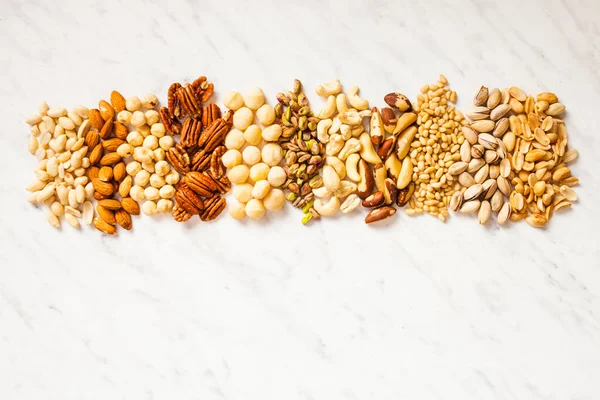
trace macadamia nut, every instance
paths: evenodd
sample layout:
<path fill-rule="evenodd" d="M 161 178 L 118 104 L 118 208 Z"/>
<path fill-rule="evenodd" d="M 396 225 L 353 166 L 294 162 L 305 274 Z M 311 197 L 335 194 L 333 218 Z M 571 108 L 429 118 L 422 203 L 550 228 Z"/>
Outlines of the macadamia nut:
<path fill-rule="evenodd" d="M 259 220 L 264 216 L 266 211 L 264 205 L 262 201 L 258 199 L 250 199 L 246 205 L 246 215 L 251 218 L 255 220 Z"/>
<path fill-rule="evenodd" d="M 279 164 L 283 158 L 283 150 L 279 144 L 273 143 L 267 143 L 262 150 L 262 159 L 267 165 L 271 166 L 275 166 Z"/>
<path fill-rule="evenodd" d="M 249 174 L 249 170 L 247 166 L 243 165 L 238 165 L 229 170 L 227 175 L 230 181 L 235 184 L 240 184 L 246 182 L 248 178 Z"/>
<path fill-rule="evenodd" d="M 262 139 L 262 131 L 260 127 L 258 125 L 254 124 L 255 125 L 250 125 L 244 132 L 244 138 L 247 143 L 254 146 L 258 146 L 261 143 Z"/>
<path fill-rule="evenodd" d="M 247 203 L 251 198 L 252 200 L 252 193 L 253 187 L 251 184 L 247 183 L 241 183 L 243 184 L 238 184 L 233 187 L 233 196 L 238 202 L 243 203 Z"/>
<path fill-rule="evenodd" d="M 155 110 L 149 110 L 145 112 L 146 123 L 150 126 L 154 126 L 153 125 L 158 123 L 160 119 L 159 113 Z"/>
<path fill-rule="evenodd" d="M 142 212 L 147 215 L 151 216 L 157 214 L 158 211 L 156 202 L 151 201 L 145 201 L 142 205 Z"/>
<path fill-rule="evenodd" d="M 163 198 L 161 198 L 157 203 L 157 211 L 161 213 L 170 213 L 173 207 L 173 202 L 174 201 Z"/>
<path fill-rule="evenodd" d="M 273 166 L 269 171 L 267 179 L 269 182 L 273 187 L 278 187 L 284 184 L 287 178 L 286 172 L 285 171 L 282 167 L 278 166 Z"/>
<path fill-rule="evenodd" d="M 251 125 L 253 121 L 254 116 L 252 110 L 246 107 L 242 107 L 236 111 L 233 116 L 233 126 L 237 129 L 243 131 Z"/>
<path fill-rule="evenodd" d="M 271 187 L 267 180 L 263 180 L 256 182 L 252 191 L 252 196 L 256 199 L 263 199 L 269 192 L 271 188 Z"/>
<path fill-rule="evenodd" d="M 174 146 L 174 140 L 172 136 L 164 136 L 159 139 L 159 145 L 163 150 L 167 151 L 172 147 Z"/>
<path fill-rule="evenodd" d="M 268 126 L 272 124 L 275 120 L 276 117 L 274 109 L 270 105 L 266 104 L 264 104 L 257 110 L 256 115 L 257 118 L 260 123 L 264 126 Z"/>
<path fill-rule="evenodd" d="M 131 124 L 135 127 L 140 127 L 146 124 L 146 119 L 144 113 L 141 111 L 134 111 L 131 120 Z"/>
<path fill-rule="evenodd" d="M 225 167 L 229 169 L 241 164 L 242 162 L 242 155 L 239 151 L 235 149 L 231 149 L 224 153 L 222 157 L 222 162 Z"/>
<path fill-rule="evenodd" d="M 264 207 L 268 210 L 273 210 L 273 211 L 281 209 L 284 205 L 286 200 L 285 195 L 283 191 L 275 188 L 270 191 L 263 200 Z"/>
<path fill-rule="evenodd" d="M 231 91 L 231 92 L 226 93 L 224 97 L 224 105 L 228 108 L 235 111 L 242 107 L 244 103 L 243 99 L 240 93 L 235 91 Z"/>
<path fill-rule="evenodd" d="M 254 182 L 256 182 L 267 179 L 270 169 L 270 168 L 267 164 L 263 163 L 257 163 L 250 168 L 250 176 L 249 174 L 250 179 Z"/>
<path fill-rule="evenodd" d="M 237 220 L 241 220 L 245 218 L 246 216 L 245 208 L 245 204 L 237 202 L 232 202 L 228 204 L 228 211 L 230 216 Z"/>
<path fill-rule="evenodd" d="M 252 110 L 258 110 L 265 102 L 265 97 L 262 89 L 258 88 L 254 88 L 249 91 L 243 96 L 244 104 Z"/>
<path fill-rule="evenodd" d="M 155 187 L 150 186 L 144 189 L 144 194 L 147 200 L 156 200 L 160 198 L 159 190 Z"/>
<path fill-rule="evenodd" d="M 247 146 L 243 151 L 242 156 L 245 163 L 251 166 L 256 164 L 261 161 L 261 151 L 255 146 Z"/>
<path fill-rule="evenodd" d="M 142 186 L 140 187 L 145 187 L 149 182 L 150 174 L 148 171 L 144 170 L 140 170 L 135 176 L 134 181 L 135 185 Z"/>
<path fill-rule="evenodd" d="M 280 125 L 272 125 L 267 127 L 262 130 L 262 137 L 265 141 L 272 142 L 277 141 L 281 135 L 282 133 L 282 129 Z"/>
<path fill-rule="evenodd" d="M 132 186 L 129 193 L 131 198 L 139 202 L 145 200 L 144 188 L 143 187 L 138 185 L 133 185 L 135 186 Z"/>
<path fill-rule="evenodd" d="M 244 135 L 243 132 L 238 129 L 232 129 L 226 136 L 225 141 L 225 145 L 227 149 L 240 149 L 245 143 Z"/>
<path fill-rule="evenodd" d="M 169 199 L 174 197 L 175 193 L 175 188 L 171 185 L 163 185 L 159 190 L 159 194 L 161 198 L 165 199 Z"/>

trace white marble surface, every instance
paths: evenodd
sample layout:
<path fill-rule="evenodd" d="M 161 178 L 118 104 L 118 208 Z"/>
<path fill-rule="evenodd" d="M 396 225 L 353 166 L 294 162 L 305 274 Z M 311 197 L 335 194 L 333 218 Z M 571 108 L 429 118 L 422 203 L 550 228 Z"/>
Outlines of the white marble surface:
<path fill-rule="evenodd" d="M 26 399 L 504 399 L 593 400 L 600 395 L 600 288 L 598 142 L 600 91 L 600 3 L 594 0 L 560 1 L 298 1 L 215 2 L 85 1 L 65 0 L 59 2 L 0 0 L 0 100 L 1 130 L 0 241 L 0 399 Z M 377 228 L 364 226 L 361 214 L 301 227 L 299 214 L 290 208 L 259 223 L 237 223 L 226 216 L 210 224 L 177 224 L 167 218 L 135 218 L 133 232 L 107 238 L 90 229 L 56 231 L 46 223 L 42 212 L 26 202 L 26 191 L 36 161 L 26 150 L 27 126 L 21 121 L 44 99 L 52 105 L 93 105 L 115 88 L 127 95 L 157 92 L 164 101 L 168 83 L 208 75 L 220 93 L 260 86 L 272 97 L 298 77 L 309 87 L 338 76 L 347 86 L 358 84 L 372 104 L 382 104 L 382 96 L 393 88 L 414 97 L 421 85 L 435 80 L 441 71 L 447 76 L 466 108 L 479 84 L 494 86 L 519 85 L 528 91 L 554 90 L 567 106 L 571 144 L 581 151 L 574 170 L 581 180 L 579 204 L 565 214 L 555 216 L 547 230 L 535 230 L 523 223 L 500 229 L 493 224 L 482 229 L 473 218 L 455 217 L 445 225 L 427 216 L 412 219 L 401 213 L 393 223 Z"/>

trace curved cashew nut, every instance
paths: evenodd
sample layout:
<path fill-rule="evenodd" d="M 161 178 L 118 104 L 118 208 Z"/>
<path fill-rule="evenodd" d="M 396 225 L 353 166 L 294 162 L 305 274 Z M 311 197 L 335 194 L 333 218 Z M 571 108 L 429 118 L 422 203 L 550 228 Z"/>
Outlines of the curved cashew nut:
<path fill-rule="evenodd" d="M 323 168 L 323 181 L 324 185 L 329 191 L 333 191 L 338 190 L 340 186 L 341 180 L 338 174 L 334 168 L 330 165 L 325 165 Z"/>
<path fill-rule="evenodd" d="M 341 160 L 345 160 L 349 155 L 359 152 L 361 148 L 361 145 L 358 139 L 354 138 L 350 138 L 345 144 L 338 154 L 338 158 Z"/>
<path fill-rule="evenodd" d="M 339 152 L 343 147 L 345 142 L 344 141 L 341 135 L 337 134 L 332 134 L 329 140 L 329 141 L 326 146 L 326 154 L 330 156 L 333 156 L 339 153 Z"/>
<path fill-rule="evenodd" d="M 357 137 L 364 132 L 364 127 L 361 123 L 360 125 L 352 129 L 352 135 L 353 137 Z"/>
<path fill-rule="evenodd" d="M 372 113 L 372 111 L 367 109 L 368 110 L 363 110 L 358 112 L 361 117 L 364 118 L 371 117 Z"/>
<path fill-rule="evenodd" d="M 333 115 L 336 110 L 336 107 L 335 96 L 332 95 L 327 98 L 327 102 L 319 112 L 317 116 L 317 117 L 321 119 L 325 119 L 329 118 Z"/>
<path fill-rule="evenodd" d="M 340 127 L 340 131 L 343 139 L 346 140 L 350 139 L 352 136 L 351 126 L 345 124 L 341 124 Z"/>
<path fill-rule="evenodd" d="M 337 157 L 333 156 L 329 156 L 327 157 L 326 158 L 326 165 L 333 167 L 340 179 L 344 179 L 346 175 L 346 168 L 344 162 Z"/>
<path fill-rule="evenodd" d="M 358 96 L 359 88 L 358 86 L 353 86 L 348 92 L 348 100 L 351 106 L 360 111 L 369 109 L 369 105 L 368 101 L 363 99 Z"/>
<path fill-rule="evenodd" d="M 321 187 L 317 188 L 312 191 L 315 196 L 318 197 L 322 198 L 331 196 L 332 194 L 333 193 L 324 186 Z"/>
<path fill-rule="evenodd" d="M 339 132 L 341 126 L 341 122 L 338 117 L 337 115 L 333 120 L 333 123 L 329 130 L 329 134 L 333 134 Z"/>
<path fill-rule="evenodd" d="M 353 153 L 348 156 L 345 163 L 346 170 L 346 174 L 348 178 L 356 182 L 360 182 L 360 175 L 358 171 L 358 163 L 360 159 L 360 155 L 357 153 Z"/>
<path fill-rule="evenodd" d="M 344 112 L 348 111 L 348 107 L 346 95 L 342 93 L 341 93 L 336 96 L 336 103 L 338 112 Z"/>
<path fill-rule="evenodd" d="M 360 137 L 359 141 L 361 145 L 360 155 L 362 159 L 372 164 L 380 164 L 382 161 L 378 155 L 375 151 L 372 143 L 370 137 L 369 133 L 363 132 Z"/>
<path fill-rule="evenodd" d="M 332 95 L 338 95 L 342 90 L 342 86 L 338 78 L 333 80 L 329 81 L 322 84 L 318 85 L 315 89 L 316 94 L 322 97 L 328 97 Z"/>
<path fill-rule="evenodd" d="M 322 143 L 327 143 L 329 140 L 329 135 L 327 132 L 333 123 L 334 122 L 330 119 L 322 119 L 317 125 L 317 136 L 318 140 Z"/>
<path fill-rule="evenodd" d="M 362 118 L 358 112 L 354 111 L 348 111 L 344 112 L 340 112 L 338 115 L 339 120 L 344 124 L 345 124 L 352 126 L 356 126 L 362 123 Z"/>
<path fill-rule="evenodd" d="M 341 181 L 340 188 L 336 191 L 335 192 L 335 196 L 339 198 L 344 198 L 346 197 L 357 190 L 357 185 L 354 183 L 346 180 L 342 180 L 344 181 Z"/>
<path fill-rule="evenodd" d="M 322 216 L 331 216 L 335 214 L 339 209 L 340 205 L 340 201 L 337 197 L 333 196 L 326 204 L 322 204 L 321 199 L 315 199 L 314 203 L 314 207 L 317 212 Z"/>

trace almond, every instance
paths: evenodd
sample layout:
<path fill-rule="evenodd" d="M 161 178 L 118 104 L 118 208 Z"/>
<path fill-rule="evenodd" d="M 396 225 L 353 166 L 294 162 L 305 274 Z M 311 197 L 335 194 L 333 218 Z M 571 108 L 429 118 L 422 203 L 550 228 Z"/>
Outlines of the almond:
<path fill-rule="evenodd" d="M 112 90 L 110 97 L 110 101 L 113 107 L 115 112 L 120 112 L 126 109 L 126 101 L 125 99 L 118 91 L 114 90 L 113 92 Z"/>
<path fill-rule="evenodd" d="M 116 229 L 114 226 L 110 225 L 100 218 L 96 217 L 93 221 L 94 226 L 99 230 L 104 233 L 112 235 L 116 233 Z"/>
<path fill-rule="evenodd" d="M 140 213 L 140 208 L 138 204 L 135 200 L 130 197 L 123 197 L 121 201 L 121 205 L 123 209 L 132 215 L 139 215 Z"/>
<path fill-rule="evenodd" d="M 104 166 L 107 165 L 113 165 L 121 161 L 121 157 L 118 153 L 114 152 L 112 152 L 104 155 L 100 160 L 100 165 Z"/>
<path fill-rule="evenodd" d="M 87 171 L 87 175 L 90 180 L 91 180 L 94 178 L 98 178 L 99 176 L 99 168 L 95 166 L 90 166 Z"/>
<path fill-rule="evenodd" d="M 105 100 L 101 100 L 99 103 L 99 110 L 104 121 L 112 121 L 114 118 L 115 114 L 115 110 L 110 103 L 106 102 Z"/>
<path fill-rule="evenodd" d="M 125 142 L 124 140 L 117 138 L 111 138 L 103 141 L 102 144 L 104 149 L 110 152 L 112 152 L 116 151 L 119 146 Z"/>
<path fill-rule="evenodd" d="M 95 191 L 94 194 L 94 199 L 98 201 L 101 200 L 108 198 L 111 198 L 109 197 L 113 195 L 104 195 L 99 192 Z"/>
<path fill-rule="evenodd" d="M 94 149 L 96 146 L 100 141 L 100 137 L 97 131 L 90 130 L 85 137 L 84 143 L 87 145 L 89 149 Z"/>
<path fill-rule="evenodd" d="M 114 122 L 113 131 L 115 136 L 120 139 L 125 140 L 129 132 L 128 128 L 123 124 L 117 121 L 118 122 Z"/>
<path fill-rule="evenodd" d="M 90 109 L 89 111 L 88 118 L 92 127 L 99 131 L 100 130 L 101 130 L 105 123 L 99 110 L 97 109 Z"/>
<path fill-rule="evenodd" d="M 93 149 L 89 157 L 90 164 L 94 165 L 98 163 L 102 157 L 103 155 L 103 148 L 101 144 L 97 144 Z"/>
<path fill-rule="evenodd" d="M 111 120 L 107 120 L 102 127 L 100 131 L 100 137 L 103 139 L 108 139 L 110 136 L 113 130 L 114 122 L 113 124 L 112 118 Z"/>
<path fill-rule="evenodd" d="M 99 216 L 102 220 L 111 225 L 115 225 L 116 221 L 114 213 L 112 210 L 110 210 L 99 204 L 98 204 L 96 208 Z M 103 201 L 105 200 L 101 200 L 99 201 Z"/>
<path fill-rule="evenodd" d="M 132 220 L 130 215 L 123 209 L 121 209 L 115 212 L 116 221 L 121 227 L 127 230 L 131 230 L 132 226 Z"/>
<path fill-rule="evenodd" d="M 96 192 L 97 192 L 104 196 L 109 196 L 113 194 L 114 192 L 114 188 L 112 184 L 110 183 L 101 181 L 99 178 L 92 178 L 92 183 Z"/>
<path fill-rule="evenodd" d="M 113 167 L 113 176 L 115 180 L 115 181 L 120 182 L 127 176 L 126 166 L 124 162 L 121 161 Z"/>
<path fill-rule="evenodd" d="M 129 195 L 130 190 L 132 186 L 132 177 L 128 175 L 123 180 L 120 184 L 118 190 L 119 194 L 123 199 Z"/>
<path fill-rule="evenodd" d="M 103 207 L 108 210 L 117 210 L 121 208 L 121 204 L 119 200 L 113 199 L 103 199 L 98 202 L 98 205 Z"/>
<path fill-rule="evenodd" d="M 113 169 L 108 166 L 104 166 L 100 168 L 98 175 L 98 179 L 99 179 L 104 182 L 109 182 L 112 180 L 113 176 Z"/>

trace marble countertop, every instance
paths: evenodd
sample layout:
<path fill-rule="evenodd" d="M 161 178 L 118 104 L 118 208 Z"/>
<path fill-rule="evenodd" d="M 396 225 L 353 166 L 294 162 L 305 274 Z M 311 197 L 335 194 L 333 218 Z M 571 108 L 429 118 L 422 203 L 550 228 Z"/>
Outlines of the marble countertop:
<path fill-rule="evenodd" d="M 52 2 L 1 0 L 0 13 L 0 114 L 2 118 L 0 212 L 0 399 L 375 399 L 504 399 L 593 400 L 600 392 L 600 287 L 598 141 L 600 92 L 600 3 L 594 0 L 470 1 L 300 1 L 218 2 L 117 0 Z M 547 230 L 536 230 L 525 224 L 479 226 L 473 217 L 452 217 L 446 225 L 428 216 L 411 218 L 400 212 L 394 222 L 376 228 L 363 225 L 364 213 L 322 221 L 305 228 L 299 222 L 301 215 L 290 207 L 261 221 L 238 223 L 225 215 L 211 224 L 177 224 L 167 218 L 135 218 L 133 233 L 121 232 L 117 238 L 103 236 L 91 229 L 57 231 L 46 223 L 42 211 L 27 203 L 24 187 L 31 181 L 35 159 L 26 151 L 28 129 L 22 121 L 43 99 L 56 106 L 94 105 L 116 88 L 127 96 L 156 92 L 164 102 L 169 83 L 207 75 L 220 93 L 260 86 L 271 98 L 299 77 L 309 87 L 338 76 L 346 86 L 358 85 L 375 106 L 393 89 L 415 98 L 420 85 L 435 81 L 439 73 L 445 74 L 465 110 L 478 86 L 520 86 L 528 92 L 555 91 L 566 106 L 570 142 L 581 154 L 573 169 L 582 183 L 577 189 L 580 200 L 571 210 L 555 216 Z"/>

